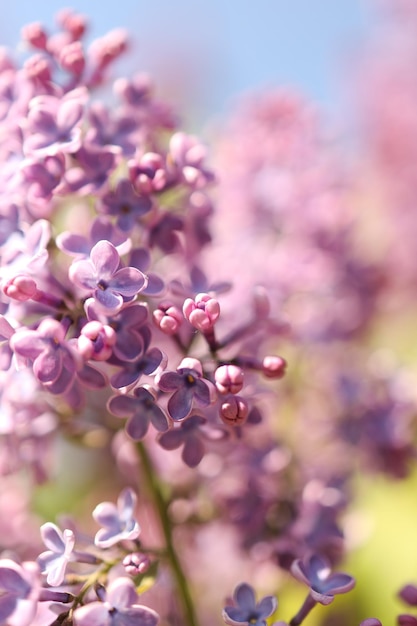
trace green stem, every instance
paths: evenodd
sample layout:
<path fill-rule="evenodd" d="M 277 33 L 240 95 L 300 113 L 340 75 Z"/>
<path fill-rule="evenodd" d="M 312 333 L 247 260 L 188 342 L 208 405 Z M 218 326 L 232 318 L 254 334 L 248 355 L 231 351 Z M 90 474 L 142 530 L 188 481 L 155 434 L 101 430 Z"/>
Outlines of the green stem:
<path fill-rule="evenodd" d="M 158 514 L 165 542 L 166 554 L 168 560 L 173 574 L 183 609 L 186 626 L 198 626 L 198 622 L 186 577 L 174 546 L 171 523 L 167 510 L 167 504 L 161 490 L 160 482 L 155 471 L 151 460 L 143 444 L 139 442 L 137 447 L 139 454 L 146 483 Z"/>

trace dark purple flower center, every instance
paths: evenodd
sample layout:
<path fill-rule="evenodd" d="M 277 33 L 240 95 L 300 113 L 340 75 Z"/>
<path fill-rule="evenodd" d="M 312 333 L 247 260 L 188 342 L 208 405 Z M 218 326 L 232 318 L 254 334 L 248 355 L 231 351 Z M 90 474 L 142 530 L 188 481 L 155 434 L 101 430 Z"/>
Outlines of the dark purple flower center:
<path fill-rule="evenodd" d="M 185 384 L 190 387 L 194 385 L 196 381 L 196 378 L 191 374 L 187 374 L 185 380 Z"/>
<path fill-rule="evenodd" d="M 108 284 L 102 279 L 98 281 L 97 286 L 100 290 L 104 291 L 108 288 Z"/>

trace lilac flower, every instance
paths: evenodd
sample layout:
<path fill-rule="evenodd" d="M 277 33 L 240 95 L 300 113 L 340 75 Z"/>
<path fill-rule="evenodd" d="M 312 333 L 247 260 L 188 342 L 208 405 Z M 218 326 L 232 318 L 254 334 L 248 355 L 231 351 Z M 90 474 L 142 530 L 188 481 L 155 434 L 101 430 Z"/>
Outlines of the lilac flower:
<path fill-rule="evenodd" d="M 108 548 L 123 540 L 132 540 L 137 538 L 140 533 L 140 528 L 138 523 L 134 517 L 134 511 L 136 503 L 136 496 L 131 488 L 125 488 L 120 494 L 117 501 L 117 506 L 110 502 L 103 502 L 96 506 L 92 514 L 95 521 L 103 527 L 96 533 L 94 542 L 97 547 L 102 548 Z"/>
<path fill-rule="evenodd" d="M 66 94 L 62 99 L 51 95 L 39 95 L 31 100 L 25 128 L 26 137 L 24 143 L 24 150 L 27 155 L 36 155 L 37 157 L 52 156 L 62 152 L 74 153 L 81 147 L 81 127 L 84 104 L 89 94 L 83 86 Z"/>
<path fill-rule="evenodd" d="M 349 575 L 344 573 L 338 573 L 332 574 L 330 566 L 327 560 L 316 554 L 314 554 L 305 560 L 298 559 L 294 561 L 291 567 L 291 571 L 295 578 L 310 587 L 310 594 L 314 601 L 326 605 L 330 603 L 334 600 L 334 595 L 348 592 L 355 586 L 355 579 Z"/>
<path fill-rule="evenodd" d="M 74 613 L 74 626 L 156 626 L 159 620 L 158 614 L 151 609 L 143 605 L 137 604 L 138 598 L 133 581 L 131 579 L 122 577 L 112 581 L 105 592 L 100 593 L 103 597 L 103 602 L 94 602 L 76 609 Z"/>
<path fill-rule="evenodd" d="M 94 219 L 92 223 L 88 237 L 76 234 L 70 231 L 65 231 L 59 234 L 56 238 L 56 243 L 59 249 L 69 255 L 81 258 L 86 258 L 90 256 L 91 251 L 95 244 L 102 240 L 107 240 L 115 246 L 119 254 L 121 255 L 128 251 L 130 247 L 130 241 L 126 239 L 126 235 L 122 233 L 106 218 L 101 216 Z"/>
<path fill-rule="evenodd" d="M 126 179 L 123 179 L 118 182 L 116 189 L 110 191 L 102 197 L 99 205 L 97 209 L 103 213 L 117 216 L 117 226 L 124 232 L 130 232 L 138 219 L 150 211 L 152 207 L 152 203 L 149 197 L 145 195 L 138 195 L 135 191 L 130 181 Z"/>
<path fill-rule="evenodd" d="M 200 293 L 196 295 L 195 299 L 189 298 L 186 299 L 183 305 L 183 312 L 184 316 L 190 323 L 194 327 L 204 333 L 209 331 L 212 329 L 220 314 L 220 306 L 218 300 L 217 300 L 206 293 Z"/>
<path fill-rule="evenodd" d="M 78 354 L 65 339 L 66 329 L 64 325 L 53 319 L 46 318 L 40 323 L 37 330 L 21 329 L 10 338 L 10 345 L 13 351 L 23 357 L 33 360 L 33 371 L 38 380 L 49 387 L 51 393 L 61 393 L 67 389 L 71 383 L 80 364 Z"/>
<path fill-rule="evenodd" d="M 66 567 L 71 558 L 75 541 L 75 537 L 72 530 L 66 529 L 62 532 L 55 524 L 49 523 L 44 523 L 40 529 L 42 538 L 48 550 L 40 554 L 37 560 L 41 568 L 42 573 L 47 575 L 47 583 L 52 586 L 60 586 L 64 580 Z"/>
<path fill-rule="evenodd" d="M 110 174 L 116 166 L 116 156 L 114 150 L 108 147 L 103 148 L 95 145 L 88 145 L 84 144 L 77 152 L 74 156 L 76 165 L 66 171 L 65 178 L 65 191 L 82 195 L 86 195 L 99 192 L 103 187 L 107 187 Z"/>
<path fill-rule="evenodd" d="M 207 382 L 203 380 L 201 365 L 197 359 L 183 359 L 176 372 L 164 372 L 158 379 L 157 384 L 162 391 L 169 392 L 174 392 L 170 398 L 167 407 L 169 413 L 174 420 L 181 420 L 187 417 L 191 411 L 194 398 L 201 406 L 207 406 L 211 403 L 210 390 Z"/>
<path fill-rule="evenodd" d="M 155 397 L 149 390 L 144 387 L 138 387 L 133 391 L 134 397 L 126 395 L 120 395 L 112 396 L 108 402 L 108 410 L 114 415 L 118 417 L 129 417 L 126 426 L 126 431 L 133 440 L 140 440 L 146 435 L 150 422 L 160 432 L 166 431 L 169 426 L 169 422 L 164 413 L 157 404 Z"/>
<path fill-rule="evenodd" d="M 26 562 L 21 565 L 9 559 L 0 559 L 0 623 L 10 626 L 30 626 L 36 612 L 38 594 L 40 586 L 38 578 L 38 574 L 39 570 L 35 562 Z"/>
<path fill-rule="evenodd" d="M 164 290 L 164 282 L 159 275 L 153 272 L 148 272 L 151 262 L 150 252 L 145 248 L 135 248 L 130 252 L 129 259 L 129 266 L 135 267 L 144 273 L 146 273 L 148 280 L 146 287 L 142 290 L 142 294 L 152 296 L 158 295 Z"/>
<path fill-rule="evenodd" d="M 205 447 L 202 438 L 201 427 L 207 423 L 206 419 L 199 415 L 192 415 L 184 420 L 178 428 L 173 428 L 162 434 L 158 439 L 158 443 L 166 450 L 172 450 L 183 446 L 182 452 L 181 456 L 185 464 L 192 468 L 197 466 L 203 458 L 205 451 Z"/>
<path fill-rule="evenodd" d="M 117 365 L 122 365 L 122 369 L 111 377 L 111 383 L 113 387 L 120 389 L 124 387 L 130 387 L 139 381 L 142 375 L 152 375 L 165 368 L 167 359 L 160 349 L 156 347 L 148 349 L 151 338 L 151 334 L 148 327 L 144 326 L 139 332 L 143 338 L 143 350 L 134 361 L 123 362 L 116 358 L 111 358 L 110 363 Z"/>
<path fill-rule="evenodd" d="M 70 266 L 69 273 L 71 279 L 78 286 L 91 291 L 96 302 L 103 310 L 111 313 L 120 310 L 125 300 L 130 299 L 142 290 L 147 282 L 147 277 L 135 268 L 126 267 L 119 269 L 120 263 L 120 258 L 116 249 L 109 241 L 101 240 L 92 248 L 89 260 L 82 260 L 76 261 Z"/>
<path fill-rule="evenodd" d="M 148 317 L 148 311 L 145 305 L 139 304 L 133 304 L 123 309 L 114 317 L 108 322 L 116 333 L 116 342 L 113 348 L 114 355 L 122 361 L 133 361 L 145 351 L 146 335 L 143 331 Z"/>
<path fill-rule="evenodd" d="M 275 597 L 271 596 L 264 597 L 260 602 L 256 603 L 255 593 L 252 587 L 248 583 L 243 583 L 237 586 L 233 594 L 234 605 L 226 606 L 223 610 L 223 618 L 226 623 L 235 626 L 242 624 L 250 624 L 254 626 L 266 626 L 266 619 L 274 613 L 277 607 L 277 601 Z"/>

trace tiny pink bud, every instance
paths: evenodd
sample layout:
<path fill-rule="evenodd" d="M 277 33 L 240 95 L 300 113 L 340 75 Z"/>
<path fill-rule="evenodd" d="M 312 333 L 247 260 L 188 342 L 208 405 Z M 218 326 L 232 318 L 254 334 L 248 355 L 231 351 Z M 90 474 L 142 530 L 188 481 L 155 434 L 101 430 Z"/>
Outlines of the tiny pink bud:
<path fill-rule="evenodd" d="M 248 405 L 245 399 L 239 396 L 232 396 L 222 403 L 220 411 L 220 417 L 225 424 L 232 426 L 240 426 L 246 422 L 249 412 Z"/>
<path fill-rule="evenodd" d="M 273 379 L 279 379 L 284 376 L 287 364 L 285 360 L 281 357 L 277 356 L 267 356 L 263 358 L 262 367 L 262 372 L 265 377 Z"/>
<path fill-rule="evenodd" d="M 83 73 L 85 66 L 85 58 L 82 45 L 80 41 L 74 41 L 63 47 L 59 54 L 59 62 L 63 69 L 79 77 Z"/>
<path fill-rule="evenodd" d="M 140 553 L 131 553 L 124 558 L 122 563 L 126 572 L 131 575 L 135 576 L 146 573 L 149 569 L 151 562 L 148 556 L 144 554 Z"/>
<path fill-rule="evenodd" d="M 34 22 L 23 27 L 21 31 L 21 36 L 23 40 L 38 49 L 44 50 L 46 48 L 47 40 L 47 36 L 42 26 L 39 22 Z"/>
<path fill-rule="evenodd" d="M 194 300 L 190 298 L 186 299 L 183 305 L 183 313 L 185 318 L 198 330 L 202 332 L 206 332 L 212 329 L 220 314 L 220 307 L 219 302 L 208 294 L 204 293 L 201 293 L 196 296 Z"/>
<path fill-rule="evenodd" d="M 22 302 L 32 299 L 37 293 L 37 285 L 32 277 L 25 275 L 17 275 L 5 283 L 3 287 L 3 292 L 9 297 L 15 300 Z"/>
<path fill-rule="evenodd" d="M 87 28 L 87 18 L 83 15 L 75 12 L 71 9 L 62 9 L 58 14 L 56 18 L 57 24 L 72 35 L 74 39 L 78 39 L 83 36 Z"/>
<path fill-rule="evenodd" d="M 186 357 L 184 358 L 183 358 L 177 369 L 177 370 L 182 369 L 190 369 L 194 370 L 200 374 L 201 377 L 203 374 L 202 366 L 201 362 L 197 359 L 192 357 Z"/>
<path fill-rule="evenodd" d="M 168 335 L 174 335 L 178 330 L 183 321 L 183 317 L 179 308 L 169 303 L 161 303 L 158 308 L 153 313 L 153 320 L 156 326 L 163 332 Z"/>
<path fill-rule="evenodd" d="M 239 393 L 243 387 L 244 373 L 242 369 L 238 366 L 229 364 L 230 365 L 223 365 L 217 368 L 214 375 L 216 387 L 220 394 L 225 394 L 230 393 L 235 394 Z"/>
<path fill-rule="evenodd" d="M 50 83 L 52 75 L 51 64 L 48 58 L 39 53 L 35 53 L 24 62 L 23 67 L 25 71 L 28 78 L 32 80 L 37 80 L 43 83 Z"/>
<path fill-rule="evenodd" d="M 101 361 L 106 360 L 112 355 L 112 349 L 116 342 L 116 334 L 113 328 L 100 322 L 94 320 L 87 323 L 82 329 L 77 343 L 79 352 L 86 360 L 91 359 Z"/>

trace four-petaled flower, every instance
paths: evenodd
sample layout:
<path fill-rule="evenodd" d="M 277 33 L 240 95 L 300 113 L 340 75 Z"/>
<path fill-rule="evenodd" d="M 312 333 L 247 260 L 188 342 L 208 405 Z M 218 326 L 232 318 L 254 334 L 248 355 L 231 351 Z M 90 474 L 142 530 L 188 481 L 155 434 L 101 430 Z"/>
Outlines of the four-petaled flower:
<path fill-rule="evenodd" d="M 207 406 L 211 403 L 210 390 L 207 382 L 203 380 L 201 364 L 197 359 L 185 358 L 181 363 L 176 372 L 164 372 L 158 379 L 158 385 L 161 390 L 167 392 L 174 392 L 167 403 L 168 412 L 174 420 L 181 420 L 187 417 L 191 413 L 194 397 L 201 406 Z"/>
<path fill-rule="evenodd" d="M 332 574 L 330 566 L 326 558 L 316 554 L 312 554 L 309 558 L 303 560 L 299 559 L 295 560 L 291 566 L 291 571 L 295 578 L 301 582 L 305 583 L 310 589 L 310 594 L 314 601 L 318 602 L 324 605 L 330 604 L 334 599 L 334 595 L 348 592 L 355 586 L 355 579 L 349 575 L 344 573 L 338 573 Z"/>
<path fill-rule="evenodd" d="M 120 263 L 120 257 L 115 247 L 109 241 L 103 240 L 95 244 L 91 251 L 89 259 L 76 261 L 70 266 L 69 273 L 71 279 L 77 286 L 89 290 L 100 308 L 106 312 L 114 313 L 121 309 L 124 302 L 130 300 L 146 286 L 147 280 L 146 276 L 136 268 L 130 267 L 123 267 L 119 269 Z"/>
<path fill-rule="evenodd" d="M 74 622 L 75 626 L 156 626 L 159 620 L 158 614 L 151 609 L 143 605 L 137 604 L 138 596 L 133 581 L 125 576 L 112 581 L 106 590 L 99 589 L 98 593 L 103 599 L 103 601 L 97 601 L 76 609 L 74 613 Z"/>
<path fill-rule="evenodd" d="M 52 586 L 58 586 L 62 584 L 64 580 L 66 567 L 71 558 L 75 542 L 74 534 L 72 530 L 66 529 L 62 532 L 54 523 L 44 523 L 40 529 L 42 538 L 48 550 L 40 554 L 37 560 L 41 568 L 42 573 L 47 574 L 47 583 Z"/>
<path fill-rule="evenodd" d="M 277 601 L 275 597 L 271 596 L 267 596 L 257 603 L 253 588 L 248 583 L 243 583 L 237 586 L 233 594 L 234 605 L 228 605 L 223 610 L 223 618 L 226 623 L 232 626 L 238 626 L 242 624 L 248 624 L 255 626 L 266 626 L 266 619 L 274 613 L 277 607 Z"/>
<path fill-rule="evenodd" d="M 108 403 L 108 408 L 111 413 L 118 417 L 129 417 L 126 426 L 126 431 L 133 440 L 140 440 L 146 435 L 150 422 L 158 432 L 165 432 L 169 426 L 169 422 L 167 417 L 157 403 L 154 395 L 147 389 L 143 387 L 138 387 L 133 391 L 134 397 L 124 394 L 111 397 Z"/>
<path fill-rule="evenodd" d="M 134 511 L 136 503 L 136 496 L 131 488 L 125 488 L 120 494 L 117 501 L 117 506 L 110 502 L 103 502 L 96 506 L 92 514 L 95 521 L 103 527 L 96 533 L 94 541 L 95 545 L 100 548 L 107 548 L 112 546 L 120 541 L 136 539 L 140 533 L 140 527 L 134 516 Z"/>

